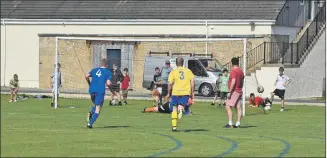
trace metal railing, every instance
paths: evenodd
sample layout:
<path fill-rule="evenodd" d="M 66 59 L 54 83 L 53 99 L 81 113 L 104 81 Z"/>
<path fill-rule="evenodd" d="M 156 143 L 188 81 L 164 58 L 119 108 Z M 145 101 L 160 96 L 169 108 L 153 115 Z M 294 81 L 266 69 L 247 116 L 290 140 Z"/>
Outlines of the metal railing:
<path fill-rule="evenodd" d="M 324 4 L 319 10 L 315 17 L 309 26 L 305 31 L 299 41 L 295 43 L 275 42 L 265 42 L 262 44 L 247 52 L 247 69 L 251 69 L 258 64 L 262 63 L 263 64 L 299 64 L 300 59 L 306 54 L 312 43 L 317 37 L 320 31 L 324 28 L 326 21 L 326 9 Z M 222 66 L 226 68 L 226 69 L 231 70 L 232 66 L 231 62 L 228 63 Z M 240 66 L 243 66 L 243 56 L 239 56 L 240 62 Z"/>

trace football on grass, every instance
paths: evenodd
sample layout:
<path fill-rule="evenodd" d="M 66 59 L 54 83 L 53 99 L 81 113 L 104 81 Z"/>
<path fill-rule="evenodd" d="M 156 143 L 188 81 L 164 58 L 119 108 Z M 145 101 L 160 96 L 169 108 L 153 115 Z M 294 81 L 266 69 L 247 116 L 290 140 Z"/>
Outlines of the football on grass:
<path fill-rule="evenodd" d="M 271 106 L 268 106 L 268 105 L 263 108 L 267 111 L 271 110 Z"/>
<path fill-rule="evenodd" d="M 257 89 L 258 93 L 263 93 L 264 91 L 264 90 L 263 86 L 258 86 Z"/>
<path fill-rule="evenodd" d="M 118 105 L 118 104 L 117 100 L 114 100 L 110 103 L 113 105 Z"/>

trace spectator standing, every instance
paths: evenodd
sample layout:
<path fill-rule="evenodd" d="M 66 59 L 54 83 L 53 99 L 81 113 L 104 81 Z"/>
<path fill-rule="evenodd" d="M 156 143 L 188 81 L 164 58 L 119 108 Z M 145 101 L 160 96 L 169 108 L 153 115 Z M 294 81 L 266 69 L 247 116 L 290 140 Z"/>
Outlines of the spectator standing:
<path fill-rule="evenodd" d="M 55 75 L 56 72 L 54 72 L 51 77 L 51 84 L 53 96 L 52 95 L 51 107 L 54 107 L 55 96 L 56 94 L 54 93 L 56 93 L 55 89 L 56 91 L 55 87 L 56 89 L 55 82 L 56 82 Z M 61 76 L 61 72 L 60 70 L 61 66 L 58 62 L 57 66 L 58 64 L 58 68 L 57 73 L 58 71 L 57 78 L 57 102 L 59 99 L 60 88 L 62 87 Z"/>
<path fill-rule="evenodd" d="M 170 65 L 170 61 L 168 60 L 165 61 L 165 65 L 166 66 L 162 67 L 161 72 L 161 77 L 163 81 L 162 88 L 162 97 L 166 97 L 168 94 L 168 78 L 171 71 L 173 70 L 171 66 Z"/>
<path fill-rule="evenodd" d="M 128 73 L 128 69 L 126 68 L 124 68 L 124 75 L 123 73 L 124 78 L 121 85 L 122 93 L 123 95 L 124 105 L 127 105 L 128 89 L 130 85 L 130 78 Z"/>
<path fill-rule="evenodd" d="M 220 98 L 220 79 L 222 76 L 222 74 L 219 74 L 218 79 L 216 81 L 216 93 L 214 98 L 211 104 L 211 105 L 215 105 L 215 103 L 218 98 L 219 96 Z"/>
<path fill-rule="evenodd" d="M 156 97 L 155 99 L 156 101 L 155 106 L 162 105 L 162 85 L 163 81 L 161 77 L 160 70 L 159 66 L 158 68 L 157 66 L 155 69 L 155 74 L 153 78 L 154 87 L 154 91 L 158 91 L 156 92 L 159 93 L 159 97 L 158 95 L 159 98 Z"/>
<path fill-rule="evenodd" d="M 239 66 L 239 58 L 234 57 L 231 60 L 233 67 L 229 77 L 228 84 L 229 92 L 230 92 L 227 96 L 226 109 L 228 116 L 229 121 L 227 125 L 224 127 L 229 128 L 238 128 L 240 127 L 240 123 L 242 116 L 242 111 L 240 99 L 242 98 L 242 91 L 244 79 L 244 74 L 242 70 Z M 232 118 L 232 108 L 234 107 L 236 106 L 238 115 L 236 124 L 233 127 Z"/>
<path fill-rule="evenodd" d="M 16 75 L 15 73 L 13 77 L 10 81 L 10 85 L 9 83 L 11 90 L 11 98 L 9 102 L 17 102 L 17 98 L 18 92 L 20 85 L 18 77 L 17 73 Z"/>
<path fill-rule="evenodd" d="M 119 102 L 118 105 L 120 106 L 122 105 L 121 101 L 120 88 L 120 84 L 124 79 L 124 77 L 121 71 L 119 70 L 117 65 L 115 64 L 113 64 L 112 74 L 112 78 L 111 83 L 110 90 L 112 94 L 111 97 L 109 104 L 110 105 L 112 105 L 112 101 L 114 100 L 114 96 L 117 96 Z"/>

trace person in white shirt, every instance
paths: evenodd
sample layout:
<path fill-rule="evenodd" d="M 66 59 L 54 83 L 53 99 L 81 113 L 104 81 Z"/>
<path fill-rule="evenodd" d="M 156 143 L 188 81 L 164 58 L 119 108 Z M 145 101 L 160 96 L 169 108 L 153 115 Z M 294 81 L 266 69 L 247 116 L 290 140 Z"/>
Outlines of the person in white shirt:
<path fill-rule="evenodd" d="M 271 103 L 273 100 L 275 95 L 279 97 L 281 100 L 281 110 L 279 111 L 284 111 L 284 98 L 286 86 L 290 83 L 291 79 L 287 76 L 284 73 L 284 69 L 285 68 L 281 67 L 279 69 L 279 75 L 277 77 L 275 84 L 276 88 L 271 94 Z"/>
<path fill-rule="evenodd" d="M 54 89 L 56 89 L 55 82 L 56 82 L 55 79 L 56 81 L 55 76 L 55 72 L 54 72 L 51 77 L 51 86 L 53 95 L 51 103 L 51 107 L 54 107 L 55 95 L 56 90 Z M 62 87 L 61 80 L 61 72 L 60 70 L 61 66 L 58 62 L 58 67 L 57 82 L 57 93 L 58 91 L 57 96 L 57 97 L 59 101 L 59 96 L 60 88 Z"/>

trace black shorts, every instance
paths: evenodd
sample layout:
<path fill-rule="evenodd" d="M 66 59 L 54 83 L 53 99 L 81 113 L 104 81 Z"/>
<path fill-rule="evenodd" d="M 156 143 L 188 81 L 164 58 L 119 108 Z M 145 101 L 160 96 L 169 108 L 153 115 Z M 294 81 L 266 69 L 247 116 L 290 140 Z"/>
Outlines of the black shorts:
<path fill-rule="evenodd" d="M 220 92 L 220 98 L 223 99 L 227 99 L 227 96 L 228 92 Z"/>
<path fill-rule="evenodd" d="M 169 102 L 166 103 L 162 105 L 158 106 L 158 112 L 161 113 L 170 113 L 170 111 Z"/>
<path fill-rule="evenodd" d="M 285 91 L 286 90 L 275 89 L 273 93 L 275 93 L 273 94 L 277 96 L 281 99 L 284 99 Z"/>
<path fill-rule="evenodd" d="M 167 96 L 168 94 L 168 84 L 162 84 L 162 91 L 161 95 L 163 96 Z"/>
<path fill-rule="evenodd" d="M 222 92 L 218 91 L 216 93 L 217 98 L 218 97 L 220 97 L 220 93 Z"/>
<path fill-rule="evenodd" d="M 119 93 L 120 91 L 120 84 L 112 84 L 110 87 L 111 94 L 112 93 L 116 92 Z"/>

